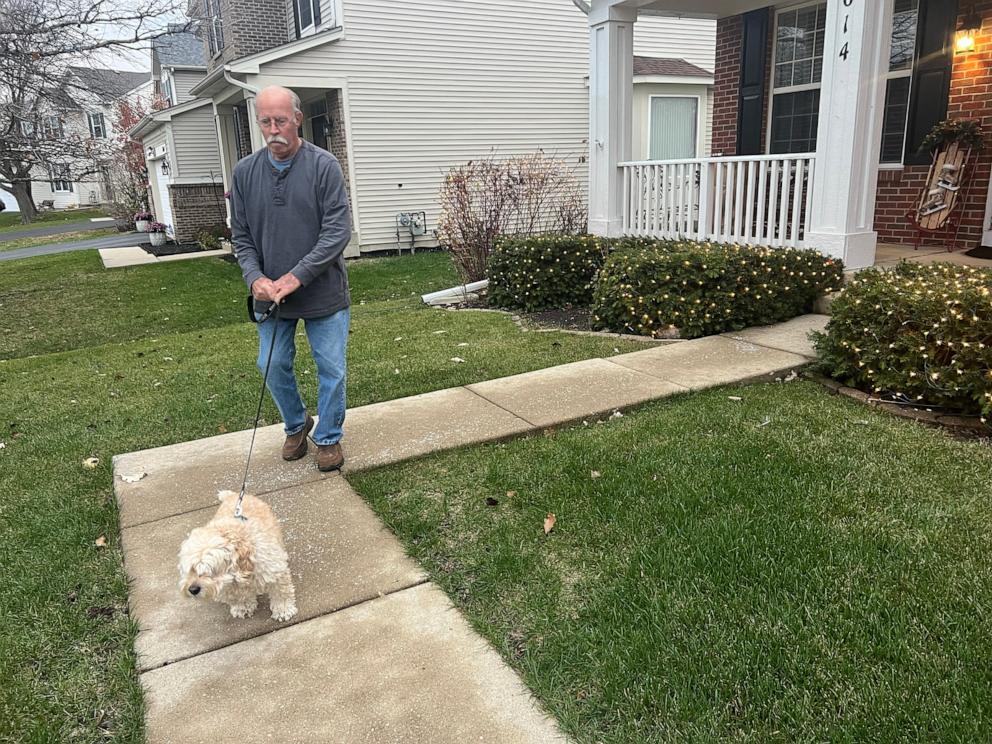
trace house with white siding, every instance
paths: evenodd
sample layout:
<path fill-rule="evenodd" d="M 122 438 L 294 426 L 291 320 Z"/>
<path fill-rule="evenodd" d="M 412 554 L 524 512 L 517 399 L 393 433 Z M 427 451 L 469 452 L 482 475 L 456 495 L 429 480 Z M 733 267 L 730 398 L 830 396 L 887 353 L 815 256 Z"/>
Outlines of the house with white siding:
<path fill-rule="evenodd" d="M 303 138 L 334 153 L 344 170 L 354 221 L 354 237 L 346 255 L 397 248 L 397 214 L 425 211 L 428 234 L 417 238 L 417 246 L 429 246 L 438 215 L 438 191 L 447 169 L 476 158 L 531 154 L 539 150 L 564 159 L 582 183 L 587 181 L 589 106 L 589 44 L 587 16 L 566 0 L 409 0 L 405 2 L 371 3 L 354 0 L 284 0 L 276 5 L 250 0 L 233 7 L 217 0 L 192 0 L 189 15 L 199 20 L 208 74 L 188 92 L 197 100 L 178 104 L 179 112 L 154 114 L 161 128 L 140 127 L 132 134 L 143 142 L 151 163 L 169 156 L 168 168 L 206 185 L 215 167 L 222 176 L 213 187 L 218 195 L 228 190 L 235 162 L 265 145 L 254 116 L 254 94 L 271 83 L 294 89 L 304 106 Z M 645 156 L 708 155 L 715 28 L 713 21 L 668 19 L 640 24 L 636 47 L 643 66 L 633 84 L 638 88 L 640 119 L 632 129 Z M 218 149 L 216 160 L 200 149 L 193 159 L 185 149 L 204 145 L 176 138 L 176 115 L 213 121 Z M 172 217 L 178 226 L 186 217 L 173 203 Z M 173 140 L 161 134 L 168 115 Z M 399 243 L 405 247 L 411 242 L 409 232 L 400 234 Z"/>
<path fill-rule="evenodd" d="M 46 166 L 36 168 L 33 173 L 32 197 L 36 205 L 59 209 L 95 206 L 108 202 L 113 196 L 108 164 L 113 151 L 112 142 L 119 135 L 117 102 L 122 99 L 150 98 L 151 86 L 149 73 L 75 66 L 66 69 L 66 82 L 53 98 L 53 109 L 42 112 L 35 122 L 22 122 L 38 135 L 52 140 L 69 139 L 82 143 L 92 157 L 55 157 Z"/>
<path fill-rule="evenodd" d="M 207 72 L 204 48 L 200 38 L 179 26 L 174 32 L 153 40 L 151 50 L 151 67 L 156 93 L 169 106 L 150 113 L 131 130 L 131 137 L 141 141 L 144 150 L 149 184 L 149 201 L 155 220 L 166 225 L 169 236 L 182 242 L 195 242 L 198 231 L 224 225 L 227 215 L 223 194 L 223 177 L 212 104 L 208 99 L 194 97 L 191 91 Z"/>

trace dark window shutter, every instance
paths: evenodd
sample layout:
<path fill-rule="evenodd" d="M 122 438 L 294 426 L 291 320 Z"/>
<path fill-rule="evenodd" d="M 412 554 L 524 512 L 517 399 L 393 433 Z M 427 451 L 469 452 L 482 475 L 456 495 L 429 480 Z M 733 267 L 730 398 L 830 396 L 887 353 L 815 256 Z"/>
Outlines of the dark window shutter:
<path fill-rule="evenodd" d="M 321 23 L 321 19 L 320 0 L 305 0 L 313 3 L 313 8 L 314 26 L 315 30 L 319 29 Z"/>
<path fill-rule="evenodd" d="M 763 150 L 761 138 L 762 121 L 765 104 L 765 91 L 767 76 L 766 66 L 769 18 L 769 9 L 765 8 L 743 14 L 742 47 L 737 127 L 737 155 L 761 154 Z"/>
<path fill-rule="evenodd" d="M 292 0 L 291 5 L 292 5 L 294 20 L 295 34 L 297 39 L 301 38 L 301 32 L 300 25 L 299 12 L 297 4 L 298 0 Z"/>
<path fill-rule="evenodd" d="M 904 160 L 905 164 L 930 164 L 932 154 L 919 151 L 921 143 L 934 125 L 946 118 L 954 51 L 953 45 L 958 9 L 958 0 L 921 0 L 910 99 Z"/>

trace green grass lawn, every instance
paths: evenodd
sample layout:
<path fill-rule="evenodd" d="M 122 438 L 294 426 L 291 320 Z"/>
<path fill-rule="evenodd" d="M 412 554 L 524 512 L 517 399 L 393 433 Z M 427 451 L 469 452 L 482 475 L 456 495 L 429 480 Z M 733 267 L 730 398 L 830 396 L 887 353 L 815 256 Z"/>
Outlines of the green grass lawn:
<path fill-rule="evenodd" d="M 126 611 L 126 582 L 119 545 L 111 466 L 112 455 L 247 428 L 252 424 L 260 379 L 255 368 L 255 329 L 244 320 L 244 287 L 235 264 L 212 258 L 105 271 L 94 250 L 12 261 L 0 271 L 0 454 L 0 730 L 0 741 L 141 741 L 143 709 L 132 649 L 135 629 Z M 417 295 L 458 283 L 446 254 L 427 253 L 395 259 L 364 260 L 350 264 L 353 316 L 349 353 L 349 405 L 356 406 L 601 355 L 643 348 L 642 344 L 554 333 L 523 333 L 503 315 L 426 309 Z M 301 389 L 310 401 L 315 397 L 315 375 L 308 355 L 300 354 Z M 96 470 L 85 470 L 80 462 L 91 455 L 101 460 Z M 265 421 L 276 421 L 274 405 L 266 402 Z M 94 544 L 101 535 L 109 540 L 106 549 Z"/>
<path fill-rule="evenodd" d="M 4 241 L 0 241 L 0 252 L 3 252 L 43 245 L 72 242 L 120 234 L 116 228 L 99 229 L 83 230 L 66 233 L 61 233 L 53 235 L 18 238 Z"/>
<path fill-rule="evenodd" d="M 989 741 L 992 688 L 992 480 L 992 451 L 987 444 L 961 442 L 828 394 L 810 382 L 723 388 L 653 404 L 608 423 L 447 453 L 349 478 L 411 552 L 579 742 L 616 744 L 694 741 Z M 541 527 L 549 511 L 558 517 L 550 536 Z"/>
<path fill-rule="evenodd" d="M 39 212 L 34 220 L 27 224 L 21 224 L 20 213 L 14 212 L 0 212 L 0 237 L 6 232 L 16 231 L 36 226 L 77 222 L 88 223 L 90 218 L 107 217 L 106 213 L 101 208 L 86 208 L 70 210 L 56 210 Z"/>

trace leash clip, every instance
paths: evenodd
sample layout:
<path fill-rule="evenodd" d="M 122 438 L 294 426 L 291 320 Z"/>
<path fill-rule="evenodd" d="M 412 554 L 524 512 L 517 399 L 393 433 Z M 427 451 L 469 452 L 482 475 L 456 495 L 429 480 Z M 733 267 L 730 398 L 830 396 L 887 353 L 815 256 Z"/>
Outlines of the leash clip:
<path fill-rule="evenodd" d="M 238 498 L 234 512 L 234 517 L 242 521 L 247 521 L 247 518 L 243 515 L 242 504 L 245 494 L 245 489 L 243 486 Z"/>

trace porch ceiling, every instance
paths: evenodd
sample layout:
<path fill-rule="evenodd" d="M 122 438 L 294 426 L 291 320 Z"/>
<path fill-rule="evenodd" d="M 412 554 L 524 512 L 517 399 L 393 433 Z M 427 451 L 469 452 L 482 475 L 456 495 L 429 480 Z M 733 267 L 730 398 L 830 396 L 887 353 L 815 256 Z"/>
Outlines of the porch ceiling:
<path fill-rule="evenodd" d="M 719 18 L 743 13 L 773 4 L 772 0 L 609 0 L 609 4 L 614 7 L 636 8 L 640 14 L 700 18 Z"/>

